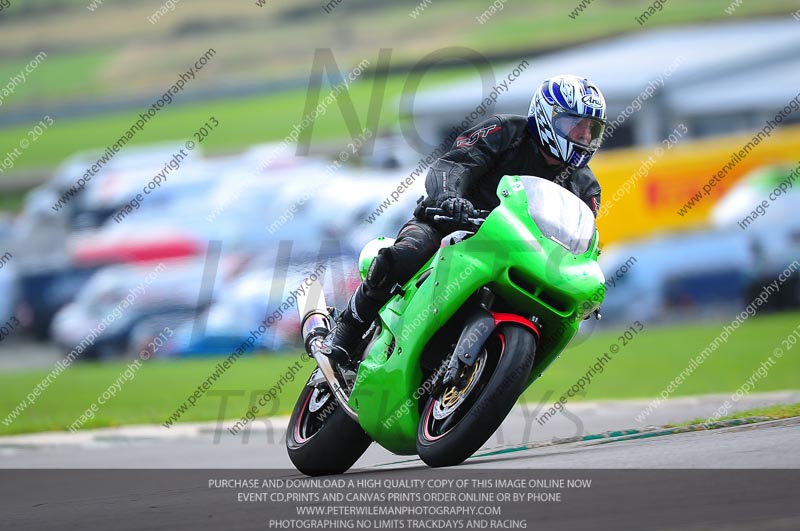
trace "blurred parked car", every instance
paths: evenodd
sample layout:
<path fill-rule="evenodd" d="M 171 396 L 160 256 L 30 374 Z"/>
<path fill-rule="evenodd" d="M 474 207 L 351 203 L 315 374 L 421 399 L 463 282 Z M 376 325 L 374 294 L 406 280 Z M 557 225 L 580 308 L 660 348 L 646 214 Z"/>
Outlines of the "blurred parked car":
<path fill-rule="evenodd" d="M 123 176 L 132 175 L 140 168 L 160 169 L 178 151 L 183 147 L 183 143 L 166 143 L 146 146 L 128 146 L 104 165 L 87 184 L 84 190 L 57 205 L 64 195 L 104 153 L 96 150 L 76 154 L 62 163 L 48 182 L 32 190 L 25 198 L 22 211 L 15 221 L 10 243 L 17 267 L 21 305 L 21 318 L 38 339 L 46 339 L 55 313 L 64 305 L 72 300 L 85 283 L 102 264 L 91 262 L 76 262 L 66 246 L 70 236 L 77 230 L 93 226 L 110 213 L 111 206 L 103 207 L 92 201 L 85 205 L 84 198 L 93 198 L 110 183 L 119 181 Z M 201 152 L 195 150 L 193 157 L 201 157 Z"/>
<path fill-rule="evenodd" d="M 135 327 L 144 321 L 155 319 L 178 327 L 181 321 L 188 320 L 206 309 L 224 290 L 231 273 L 231 263 L 221 262 L 211 292 L 201 295 L 205 265 L 203 260 L 164 261 L 162 268 L 157 261 L 135 265 L 117 265 L 104 268 L 95 274 L 80 292 L 74 301 L 68 304 L 56 314 L 52 326 L 52 339 L 67 353 L 83 342 L 86 349 L 80 356 L 84 359 L 105 358 L 122 355 L 132 342 L 132 333 Z M 93 330 L 100 332 L 93 341 L 84 342 Z M 123 305 L 123 301 L 131 298 L 129 305 Z M 99 326 L 104 319 L 107 325 Z"/>
<path fill-rule="evenodd" d="M 290 292 L 296 289 L 320 263 L 316 262 L 295 262 L 289 265 L 288 270 L 274 264 L 274 255 L 264 255 L 252 263 L 247 269 L 231 282 L 229 286 L 198 320 L 203 323 L 201 327 L 193 322 L 184 323 L 169 341 L 166 349 L 156 356 L 192 356 L 225 354 L 235 350 L 269 317 L 285 302 L 291 299 Z M 326 266 L 322 280 L 328 303 L 340 306 L 344 305 L 358 284 L 358 275 L 354 258 L 350 256 L 332 256 L 324 260 Z M 299 346 L 300 341 L 298 305 L 294 304 L 269 326 L 266 332 L 260 336 L 253 350 L 277 351 Z"/>
<path fill-rule="evenodd" d="M 800 179 L 795 178 L 793 183 L 783 183 L 791 174 L 795 165 L 784 164 L 758 168 L 736 183 L 715 205 L 710 215 L 710 219 L 715 227 L 724 228 L 733 227 L 748 231 L 751 227 L 781 224 L 796 224 L 797 213 L 800 208 Z M 766 208 L 762 205 L 764 201 L 768 202 Z"/>
<path fill-rule="evenodd" d="M 720 304 L 730 306 L 741 302 L 748 277 L 753 272 L 754 262 L 746 239 L 732 231 L 673 234 L 645 241 L 608 247 L 599 259 L 607 281 L 607 290 L 602 309 L 603 318 L 607 323 L 636 320 L 653 322 L 677 316 L 669 311 L 680 309 L 685 313 L 692 309 L 696 312 L 705 309 L 705 297 L 712 294 L 715 310 Z M 632 258 L 636 260 L 622 274 L 620 268 Z M 703 289 L 693 292 L 698 286 Z"/>
<path fill-rule="evenodd" d="M 53 316 L 72 301 L 98 271 L 120 271 L 119 266 L 162 260 L 203 260 L 211 242 L 220 242 L 226 259 L 243 262 L 264 253 L 282 262 L 295 268 L 298 263 L 327 259 L 332 255 L 357 255 L 364 243 L 379 235 L 394 236 L 402 223 L 411 217 L 416 194 L 408 191 L 382 205 L 407 175 L 404 171 L 355 170 L 346 166 L 334 167 L 328 161 L 276 151 L 276 145 L 255 146 L 241 155 L 210 159 L 200 158 L 197 152 L 170 173 L 166 182 L 131 212 L 117 219 L 113 218 L 184 145 L 170 144 L 131 148 L 119 153 L 95 175 L 84 190 L 56 209 L 52 207 L 98 157 L 98 153 L 79 154 L 66 161 L 49 182 L 28 194 L 23 212 L 14 226 L 12 245 L 18 271 L 22 313 L 39 338 L 46 338 L 50 331 L 59 331 L 59 342 L 68 347 L 73 339 L 62 324 L 53 325 Z M 222 305 L 207 317 L 225 336 L 235 323 L 225 324 L 229 310 Z M 94 316 L 77 301 L 58 319 L 82 321 Z M 145 323 L 126 325 L 120 336 L 129 336 L 132 328 L 143 338 L 150 334 Z M 117 348 L 125 342 L 116 338 L 108 340 Z M 373 214 L 372 224 L 364 221 Z"/>

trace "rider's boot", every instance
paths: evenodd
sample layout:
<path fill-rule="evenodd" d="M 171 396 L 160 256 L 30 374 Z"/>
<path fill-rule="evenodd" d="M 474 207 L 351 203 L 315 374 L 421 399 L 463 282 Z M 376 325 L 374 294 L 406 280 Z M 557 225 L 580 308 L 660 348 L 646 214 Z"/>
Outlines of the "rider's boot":
<path fill-rule="evenodd" d="M 341 365 L 348 366 L 354 366 L 356 350 L 364 334 L 377 315 L 381 305 L 364 294 L 364 287 L 362 283 L 353 295 L 347 306 L 339 315 L 333 327 L 323 340 L 320 352 Z"/>

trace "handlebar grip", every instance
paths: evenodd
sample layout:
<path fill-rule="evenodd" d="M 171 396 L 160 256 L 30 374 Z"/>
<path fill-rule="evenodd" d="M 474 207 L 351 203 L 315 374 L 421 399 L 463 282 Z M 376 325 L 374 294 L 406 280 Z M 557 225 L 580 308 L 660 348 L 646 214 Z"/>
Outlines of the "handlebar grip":
<path fill-rule="evenodd" d="M 428 207 L 425 209 L 425 213 L 429 216 L 432 216 L 443 215 L 447 213 L 442 209 L 440 208 Z"/>

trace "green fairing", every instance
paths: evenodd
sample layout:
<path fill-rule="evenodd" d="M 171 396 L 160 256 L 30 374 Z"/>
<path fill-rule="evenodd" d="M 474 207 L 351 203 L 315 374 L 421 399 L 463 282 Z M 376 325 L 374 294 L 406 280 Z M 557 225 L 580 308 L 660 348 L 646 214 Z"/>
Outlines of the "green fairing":
<path fill-rule="evenodd" d="M 361 426 L 378 443 L 394 453 L 416 454 L 415 441 L 419 418 L 417 392 L 422 383 L 420 357 L 428 341 L 455 313 L 473 293 L 485 285 L 523 316 L 537 316 L 541 325 L 542 336 L 528 386 L 556 359 L 577 332 L 581 321 L 601 305 L 605 292 L 603 275 L 597 263 L 599 234 L 595 231 L 585 252 L 576 255 L 558 243 L 544 236 L 529 214 L 528 198 L 519 176 L 506 176 L 501 180 L 497 192 L 502 204 L 494 209 L 474 236 L 462 242 L 440 248 L 427 264 L 404 286 L 405 294 L 395 296 L 379 311 L 382 330 L 360 366 L 349 404 L 358 413 Z M 393 339 L 395 343 L 392 355 L 386 359 Z"/>

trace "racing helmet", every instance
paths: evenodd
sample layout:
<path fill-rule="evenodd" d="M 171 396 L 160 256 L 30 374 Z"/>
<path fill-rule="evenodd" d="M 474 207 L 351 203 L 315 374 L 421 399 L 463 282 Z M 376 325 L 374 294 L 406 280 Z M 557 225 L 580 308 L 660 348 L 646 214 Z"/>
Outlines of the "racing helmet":
<path fill-rule="evenodd" d="M 528 128 L 544 152 L 569 165 L 578 168 L 584 167 L 601 144 L 606 124 L 606 102 L 598 87 L 585 78 L 573 75 L 559 75 L 544 81 L 532 98 L 528 114 Z"/>

